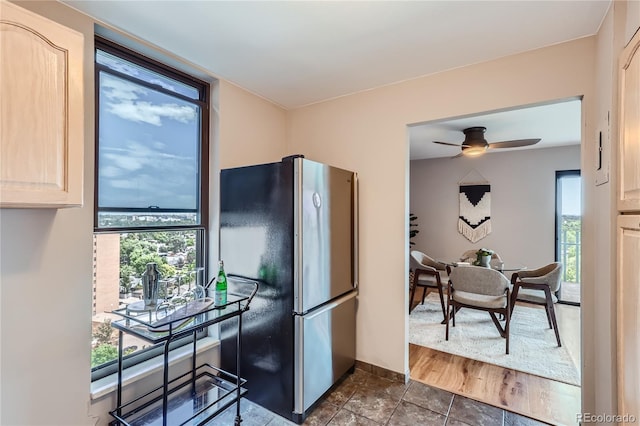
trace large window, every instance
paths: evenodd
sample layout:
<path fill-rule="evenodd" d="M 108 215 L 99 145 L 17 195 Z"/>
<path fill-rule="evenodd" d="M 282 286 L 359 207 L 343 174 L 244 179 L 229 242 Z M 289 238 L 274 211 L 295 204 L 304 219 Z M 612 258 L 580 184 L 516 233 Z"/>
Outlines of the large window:
<path fill-rule="evenodd" d="M 114 372 L 118 349 L 117 332 L 109 323 L 116 318 L 109 311 L 135 303 L 137 307 L 142 299 L 141 277 L 148 263 L 155 263 L 160 273 L 160 298 L 178 300 L 192 289 L 205 266 L 208 180 L 208 85 L 204 82 L 103 39 L 97 38 L 95 54 L 96 82 L 96 171 L 95 194 L 92 370 L 94 379 Z M 146 342 L 127 336 L 123 344 L 126 357 L 125 367 L 155 355 L 157 348 L 149 347 Z"/>
<path fill-rule="evenodd" d="M 580 268 L 582 255 L 581 248 L 581 230 L 582 226 L 581 209 L 581 179 L 580 170 L 566 170 L 564 171 L 556 171 L 556 261 L 563 264 L 562 284 L 557 295 L 560 302 L 576 305 L 580 305 L 580 285 L 581 281 Z"/>

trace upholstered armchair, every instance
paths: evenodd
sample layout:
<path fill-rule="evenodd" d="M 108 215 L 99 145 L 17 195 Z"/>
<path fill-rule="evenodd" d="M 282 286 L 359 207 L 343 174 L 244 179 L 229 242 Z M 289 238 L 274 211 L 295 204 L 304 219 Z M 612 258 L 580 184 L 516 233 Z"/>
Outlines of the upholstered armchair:
<path fill-rule="evenodd" d="M 412 289 L 409 304 L 409 309 L 411 312 L 411 307 L 417 286 L 423 287 L 422 302 L 420 303 L 424 304 L 425 297 L 430 289 L 437 289 L 439 294 L 443 315 L 445 315 L 445 308 L 442 282 L 439 270 L 446 270 L 446 265 L 436 261 L 418 250 L 412 250 L 410 256 L 410 265 L 413 272 Z"/>
<path fill-rule="evenodd" d="M 511 308 L 512 312 L 516 301 L 521 301 L 545 306 L 548 323 L 550 328 L 554 329 L 558 346 L 561 346 L 561 342 L 555 314 L 554 305 L 558 300 L 555 293 L 560 289 L 562 273 L 562 264 L 558 262 L 554 262 L 538 269 L 517 271 L 513 274 L 511 280 L 513 287 Z"/>
<path fill-rule="evenodd" d="M 411 253 L 420 263 L 426 266 L 429 266 L 439 271 L 446 272 L 446 264 L 442 262 L 438 261 L 434 259 L 422 252 L 415 250 L 414 249 Z"/>
<path fill-rule="evenodd" d="M 511 307 L 510 282 L 503 274 L 490 268 L 475 266 L 456 267 L 452 269 L 448 266 L 449 277 L 446 316 L 446 340 L 449 340 L 449 323 L 452 321 L 455 328 L 455 316 L 457 311 L 462 308 L 466 308 L 487 311 L 495 324 L 501 337 L 506 338 L 506 354 L 509 354 L 509 330 Z M 506 320 L 503 328 L 495 314 L 503 314 Z"/>

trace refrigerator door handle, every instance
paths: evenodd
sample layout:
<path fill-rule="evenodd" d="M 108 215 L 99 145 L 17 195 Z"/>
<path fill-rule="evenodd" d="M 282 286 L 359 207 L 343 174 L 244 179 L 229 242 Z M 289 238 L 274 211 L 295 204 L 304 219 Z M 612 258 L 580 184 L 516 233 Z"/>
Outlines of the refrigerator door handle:
<path fill-rule="evenodd" d="M 312 311 L 309 313 L 304 315 L 304 319 L 310 320 L 334 308 L 348 300 L 352 299 L 352 298 L 356 297 L 356 292 L 352 291 L 342 296 L 333 300 L 317 309 Z"/>
<path fill-rule="evenodd" d="M 359 273 L 359 242 L 358 240 L 359 236 L 358 232 L 359 226 L 359 195 L 358 190 L 359 184 L 358 175 L 354 171 L 353 178 L 353 287 L 358 289 Z"/>
<path fill-rule="evenodd" d="M 293 218 L 293 305 L 295 313 L 304 311 L 303 302 L 304 295 L 303 292 L 303 243 L 302 239 L 303 231 L 303 223 L 302 216 L 303 208 L 302 204 L 303 200 L 303 175 L 302 158 L 295 158 L 293 161 L 293 209 L 294 211 Z"/>

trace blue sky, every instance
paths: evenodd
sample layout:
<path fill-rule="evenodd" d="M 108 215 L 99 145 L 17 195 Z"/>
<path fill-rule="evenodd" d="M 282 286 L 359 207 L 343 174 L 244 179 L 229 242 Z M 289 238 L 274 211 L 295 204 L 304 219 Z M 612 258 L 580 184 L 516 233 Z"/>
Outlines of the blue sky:
<path fill-rule="evenodd" d="M 100 76 L 100 102 L 99 115 L 100 119 L 99 192 L 100 207 L 142 207 L 157 206 L 163 208 L 196 208 L 197 192 L 197 162 L 199 147 L 199 107 L 192 103 L 128 81 L 101 71 Z M 116 67 L 112 61 L 110 67 L 149 81 L 149 76 L 141 76 L 138 69 L 121 63 Z M 173 89 L 170 79 L 156 79 L 152 82 Z"/>

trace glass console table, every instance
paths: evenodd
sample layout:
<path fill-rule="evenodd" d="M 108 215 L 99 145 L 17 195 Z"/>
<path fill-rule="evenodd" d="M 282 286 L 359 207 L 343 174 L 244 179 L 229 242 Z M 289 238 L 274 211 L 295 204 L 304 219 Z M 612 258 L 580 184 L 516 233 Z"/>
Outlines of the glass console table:
<path fill-rule="evenodd" d="M 234 403 L 236 407 L 235 425 L 240 425 L 242 420 L 240 414 L 240 398 L 247 392 L 243 386 L 247 381 L 241 378 L 240 365 L 242 322 L 242 314 L 249 309 L 250 303 L 258 289 L 258 282 L 236 278 L 232 278 L 253 287 L 247 295 L 229 293 L 227 304 L 218 307 L 213 305 L 213 299 L 208 297 L 193 300 L 172 310 L 163 310 L 145 309 L 140 312 L 126 308 L 117 309 L 112 312 L 123 318 L 111 323 L 119 332 L 119 343 L 116 406 L 110 413 L 115 419 L 109 424 L 130 426 L 155 425 L 202 425 L 209 421 Z M 123 347 L 123 333 L 132 334 L 152 344 L 164 344 L 162 385 L 126 403 L 122 401 Z M 196 365 L 196 333 L 207 327 L 238 316 L 237 345 L 237 367 L 234 373 L 224 371 L 207 363 Z M 191 371 L 169 380 L 169 347 L 173 340 L 190 335 L 193 337 L 191 363 Z"/>

